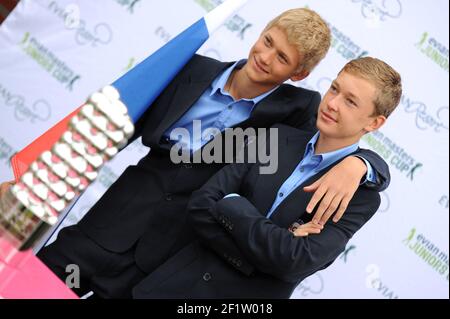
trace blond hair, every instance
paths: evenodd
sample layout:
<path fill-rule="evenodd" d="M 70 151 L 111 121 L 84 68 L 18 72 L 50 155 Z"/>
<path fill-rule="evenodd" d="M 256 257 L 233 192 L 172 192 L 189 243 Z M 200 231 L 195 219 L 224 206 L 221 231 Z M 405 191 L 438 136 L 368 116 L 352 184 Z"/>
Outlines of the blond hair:
<path fill-rule="evenodd" d="M 284 30 L 287 35 L 289 43 L 296 46 L 302 60 L 301 66 L 309 72 L 313 70 L 326 55 L 331 45 L 331 32 L 326 22 L 315 12 L 309 9 L 303 8 L 289 10 L 283 13 L 270 22 L 263 31 L 264 32 L 274 27 L 278 27 Z"/>
<path fill-rule="evenodd" d="M 355 59 L 346 64 L 340 73 L 345 72 L 362 78 L 374 84 L 377 90 L 374 102 L 375 108 L 374 116 L 382 115 L 388 118 L 399 104 L 402 96 L 402 86 L 400 74 L 385 62 L 375 58 L 369 57 L 365 57 L 363 58 Z"/>

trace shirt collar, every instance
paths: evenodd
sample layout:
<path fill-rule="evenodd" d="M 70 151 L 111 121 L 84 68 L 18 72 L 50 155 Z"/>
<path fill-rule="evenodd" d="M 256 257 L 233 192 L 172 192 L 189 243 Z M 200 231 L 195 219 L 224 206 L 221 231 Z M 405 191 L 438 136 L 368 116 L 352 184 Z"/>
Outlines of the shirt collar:
<path fill-rule="evenodd" d="M 358 150 L 359 146 L 359 142 L 354 144 L 334 151 L 322 154 L 315 155 L 315 146 L 320 136 L 320 132 L 317 132 L 308 143 L 306 148 L 304 157 L 314 157 L 318 158 L 319 162 L 318 166 L 316 167 L 316 171 L 322 170 L 339 160 Z"/>
<path fill-rule="evenodd" d="M 243 67 L 247 63 L 247 59 L 243 59 L 236 62 L 230 67 L 227 69 L 218 77 L 213 81 L 211 87 L 212 89 L 210 95 L 211 96 L 215 94 L 219 91 L 223 95 L 231 96 L 228 92 L 226 92 L 224 88 L 230 76 L 235 69 L 239 69 Z M 256 97 L 252 99 L 242 99 L 242 101 L 247 101 L 256 104 L 275 91 L 280 86 L 277 86 L 271 90 Z"/>

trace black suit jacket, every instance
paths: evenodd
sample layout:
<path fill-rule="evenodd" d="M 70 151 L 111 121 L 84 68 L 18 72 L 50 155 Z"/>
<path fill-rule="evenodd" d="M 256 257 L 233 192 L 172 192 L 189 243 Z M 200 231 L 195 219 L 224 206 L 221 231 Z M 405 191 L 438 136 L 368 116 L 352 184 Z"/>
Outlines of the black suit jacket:
<path fill-rule="evenodd" d="M 137 123 L 134 138 L 142 136 L 143 143 L 151 148 L 151 152 L 135 166 L 130 166 L 109 189 L 78 224 L 81 230 L 103 248 L 118 253 L 125 252 L 136 244 L 136 261 L 139 267 L 145 271 L 150 272 L 185 245 L 195 238 L 194 234 L 186 225 L 187 220 L 186 207 L 192 192 L 199 188 L 225 164 L 173 164 L 169 158 L 170 145 L 163 140 L 163 133 L 188 111 L 219 74 L 232 64 L 221 62 L 201 56 L 195 56 L 169 85 Z M 238 127 L 268 128 L 276 123 L 282 123 L 307 130 L 314 131 L 317 110 L 320 102 L 320 93 L 284 84 L 258 104 L 253 110 L 249 119 Z M 368 151 L 360 151 L 379 174 L 380 180 L 378 187 L 386 188 L 390 179 L 388 165 L 375 153 Z"/>
<path fill-rule="evenodd" d="M 343 252 L 348 241 L 376 212 L 380 204 L 380 197 L 377 191 L 360 186 L 339 223 L 328 222 L 320 235 L 296 238 L 287 229 L 296 221 L 309 222 L 313 216 L 306 213 L 306 207 L 312 195 L 304 192 L 302 188 L 323 176 L 331 167 L 325 169 L 301 185 L 284 200 L 269 219 L 265 218 L 276 197 L 279 189 L 298 164 L 304 153 L 307 144 L 313 134 L 280 125 L 279 130 L 279 146 L 280 158 L 279 171 L 272 175 L 260 175 L 260 164 L 232 164 L 224 168 L 215 175 L 199 190 L 193 194 L 189 204 L 189 217 L 198 235 L 199 241 L 190 244 L 152 273 L 134 289 L 134 297 L 139 298 L 289 298 L 295 288 L 303 279 L 317 271 L 326 268 Z M 226 194 L 237 193 L 243 196 L 223 199 Z"/>

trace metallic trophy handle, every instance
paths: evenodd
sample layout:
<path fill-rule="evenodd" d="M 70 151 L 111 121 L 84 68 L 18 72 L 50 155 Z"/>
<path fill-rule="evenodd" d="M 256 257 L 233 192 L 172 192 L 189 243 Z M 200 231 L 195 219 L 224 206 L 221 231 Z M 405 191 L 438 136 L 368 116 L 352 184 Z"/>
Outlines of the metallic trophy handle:
<path fill-rule="evenodd" d="M 39 158 L 31 164 L 28 170 L 21 178 L 19 182 L 12 186 L 0 200 L 0 236 L 5 237 L 17 250 L 25 250 L 31 248 L 45 233 L 51 226 L 55 225 L 61 212 L 69 205 L 71 201 L 83 191 L 97 178 L 99 169 L 125 146 L 134 132 L 134 126 L 128 114 L 127 108 L 120 100 L 119 92 L 113 86 L 108 86 L 93 94 L 77 114 L 71 119 L 68 129 L 55 144 L 52 149 L 41 154 Z"/>

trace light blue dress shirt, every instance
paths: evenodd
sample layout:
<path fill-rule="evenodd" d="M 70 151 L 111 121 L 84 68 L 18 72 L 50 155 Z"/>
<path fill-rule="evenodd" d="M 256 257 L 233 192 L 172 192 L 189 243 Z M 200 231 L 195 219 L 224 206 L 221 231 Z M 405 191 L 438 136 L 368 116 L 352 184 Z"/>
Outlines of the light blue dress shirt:
<path fill-rule="evenodd" d="M 329 153 L 315 155 L 315 145 L 321 133 L 317 132 L 307 145 L 304 156 L 293 172 L 286 180 L 277 192 L 277 196 L 270 209 L 267 213 L 267 218 L 270 218 L 279 205 L 297 188 L 310 178 L 329 166 L 354 152 L 358 149 L 358 142 L 352 145 Z M 369 163 L 365 159 L 361 158 L 366 164 L 368 169 L 364 183 L 368 181 L 375 182 L 376 177 Z M 224 197 L 225 198 L 235 197 L 241 195 L 235 194 L 230 194 Z"/>
<path fill-rule="evenodd" d="M 183 128 L 187 130 L 190 136 L 184 135 L 179 135 L 177 140 L 172 140 L 173 143 L 179 143 L 192 152 L 195 152 L 209 142 L 215 136 L 214 132 L 222 132 L 227 128 L 233 127 L 249 119 L 252 111 L 258 103 L 278 88 L 278 86 L 268 92 L 252 99 L 241 99 L 236 101 L 224 88 L 228 80 L 234 69 L 239 69 L 248 61 L 244 59 L 237 62 L 226 70 L 214 80 L 209 88 L 205 91 L 197 102 L 171 127 L 164 133 L 164 137 L 170 140 L 170 133 L 177 128 Z M 202 135 L 194 139 L 193 120 L 201 120 Z"/>

